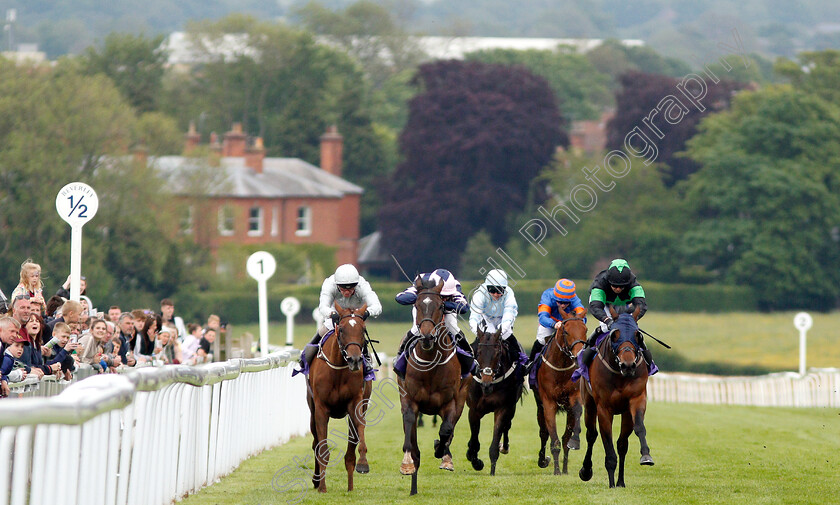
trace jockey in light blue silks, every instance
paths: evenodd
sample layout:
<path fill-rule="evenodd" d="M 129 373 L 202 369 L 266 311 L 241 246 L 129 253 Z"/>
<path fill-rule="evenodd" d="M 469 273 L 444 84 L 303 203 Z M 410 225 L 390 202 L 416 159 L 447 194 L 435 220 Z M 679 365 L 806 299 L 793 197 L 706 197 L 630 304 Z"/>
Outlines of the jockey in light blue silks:
<path fill-rule="evenodd" d="M 520 353 L 524 354 L 521 347 L 513 333 L 513 328 L 518 312 L 518 306 L 513 289 L 509 286 L 506 271 L 495 269 L 488 272 L 484 283 L 477 288 L 473 295 L 470 306 L 470 314 L 469 323 L 471 331 L 476 335 L 480 324 L 484 322 L 484 332 L 489 333 L 494 333 L 501 328 L 501 338 L 507 347 L 509 355 L 513 356 L 515 360 L 519 359 Z"/>
<path fill-rule="evenodd" d="M 462 291 L 460 282 L 456 279 L 452 273 L 444 269 L 437 269 L 432 272 L 419 274 L 419 278 L 427 281 L 431 281 L 436 285 L 439 281 L 443 281 L 443 287 L 440 294 L 444 305 L 444 321 L 446 328 L 452 336 L 459 348 L 472 360 L 472 349 L 458 326 L 458 315 L 469 312 L 469 305 Z M 413 285 L 394 296 L 396 301 L 403 305 L 412 305 L 412 326 L 401 341 L 397 354 L 398 360 L 405 350 L 419 335 L 419 329 L 415 323 L 416 319 L 416 310 L 413 306 L 417 298 L 417 288 Z M 462 369 L 467 368 L 465 363 L 462 359 Z M 395 368 L 398 374 L 404 373 Z"/>

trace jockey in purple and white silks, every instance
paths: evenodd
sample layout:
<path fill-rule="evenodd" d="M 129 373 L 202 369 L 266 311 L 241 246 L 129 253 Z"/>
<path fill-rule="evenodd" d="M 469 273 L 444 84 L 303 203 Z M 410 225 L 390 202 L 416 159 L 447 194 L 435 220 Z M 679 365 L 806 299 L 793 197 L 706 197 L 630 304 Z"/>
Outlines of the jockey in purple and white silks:
<path fill-rule="evenodd" d="M 471 357 L 472 353 L 471 348 L 458 326 L 458 315 L 467 313 L 470 309 L 468 302 L 462 291 L 460 282 L 456 279 L 452 273 L 444 269 L 437 269 L 432 272 L 419 274 L 419 278 L 427 281 L 431 281 L 436 285 L 439 281 L 443 280 L 443 287 L 440 294 L 444 304 L 444 324 L 458 346 Z M 403 305 L 412 305 L 412 326 L 401 341 L 397 354 L 398 357 L 403 353 L 409 343 L 419 336 L 419 329 L 416 323 L 416 310 L 413 306 L 417 299 L 417 288 L 413 285 L 394 296 L 396 301 Z"/>
<path fill-rule="evenodd" d="M 478 328 L 483 322 L 485 333 L 494 333 L 501 328 L 501 338 L 505 343 L 511 356 L 518 357 L 522 349 L 513 333 L 513 328 L 518 312 L 518 306 L 513 289 L 509 286 L 506 271 L 499 269 L 489 271 L 484 282 L 476 289 L 471 300 L 469 325 L 472 332 L 477 335 Z"/>

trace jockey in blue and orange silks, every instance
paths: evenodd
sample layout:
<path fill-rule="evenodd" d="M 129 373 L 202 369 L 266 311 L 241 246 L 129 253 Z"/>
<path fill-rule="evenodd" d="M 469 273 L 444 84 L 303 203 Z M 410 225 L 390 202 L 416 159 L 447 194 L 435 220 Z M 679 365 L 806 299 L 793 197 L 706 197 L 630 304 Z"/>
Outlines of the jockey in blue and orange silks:
<path fill-rule="evenodd" d="M 535 359 L 544 348 L 546 339 L 554 335 L 556 330 L 561 325 L 560 311 L 569 316 L 585 318 L 586 311 L 575 291 L 575 282 L 564 278 L 558 280 L 553 287 L 545 290 L 541 297 L 538 307 L 539 324 L 535 341 L 529 357 L 529 366 L 533 365 Z"/>

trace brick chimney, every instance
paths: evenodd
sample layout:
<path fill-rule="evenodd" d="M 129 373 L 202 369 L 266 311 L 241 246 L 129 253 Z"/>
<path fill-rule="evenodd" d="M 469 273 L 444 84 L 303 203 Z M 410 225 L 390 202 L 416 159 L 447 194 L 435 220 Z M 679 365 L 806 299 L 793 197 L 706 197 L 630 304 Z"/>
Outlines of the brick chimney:
<path fill-rule="evenodd" d="M 262 137 L 254 137 L 252 144 L 250 141 L 245 151 L 245 164 L 257 173 L 263 173 L 263 162 L 265 155 L 265 151 Z"/>
<path fill-rule="evenodd" d="M 185 136 L 185 143 L 184 154 L 188 155 L 192 152 L 199 146 L 201 139 L 201 135 L 196 131 L 195 124 L 192 120 L 189 124 L 189 129 Z"/>
<path fill-rule="evenodd" d="M 211 152 L 218 156 L 222 156 L 222 146 L 219 142 L 218 135 L 216 132 L 210 132 L 210 140 L 209 145 Z"/>
<path fill-rule="evenodd" d="M 323 170 L 340 177 L 342 174 L 342 164 L 343 136 L 338 133 L 337 126 L 331 124 L 320 138 L 320 163 Z"/>
<path fill-rule="evenodd" d="M 242 130 L 242 124 L 237 122 L 238 123 L 233 123 L 231 131 L 224 134 L 222 153 L 222 157 L 244 157 L 247 137 Z"/>

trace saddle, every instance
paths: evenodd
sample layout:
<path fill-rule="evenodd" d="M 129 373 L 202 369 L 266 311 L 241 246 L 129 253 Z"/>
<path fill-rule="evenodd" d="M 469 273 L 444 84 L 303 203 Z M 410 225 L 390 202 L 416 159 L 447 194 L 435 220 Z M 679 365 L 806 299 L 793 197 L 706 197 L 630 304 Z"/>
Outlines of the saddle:
<path fill-rule="evenodd" d="M 334 330 L 329 330 L 320 340 L 317 344 L 306 344 L 301 354 L 300 364 L 301 368 L 292 370 L 292 377 L 298 374 L 302 374 L 308 377 L 311 364 L 306 356 L 313 355 L 313 362 L 318 356 L 320 350 L 330 337 L 334 335 Z M 372 367 L 366 348 L 363 351 L 363 365 L 364 381 L 376 380 L 375 373 L 379 370 Z"/>
<path fill-rule="evenodd" d="M 462 347 L 466 342 L 462 344 L 461 340 L 465 338 L 459 334 L 456 338 L 456 344 L 455 349 L 457 357 L 461 366 L 461 378 L 467 377 L 474 371 L 476 364 L 473 354 Z M 406 343 L 404 352 L 397 356 L 393 365 L 395 371 L 399 377 L 404 378 L 407 368 L 409 354 L 413 352 L 420 339 L 420 336 L 412 334 L 409 341 Z"/>

